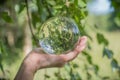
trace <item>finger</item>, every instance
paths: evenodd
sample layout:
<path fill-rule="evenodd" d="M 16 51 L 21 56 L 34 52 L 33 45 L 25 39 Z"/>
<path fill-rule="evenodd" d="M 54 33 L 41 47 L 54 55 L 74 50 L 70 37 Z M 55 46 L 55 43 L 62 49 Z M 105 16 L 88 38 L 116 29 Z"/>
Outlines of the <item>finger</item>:
<path fill-rule="evenodd" d="M 88 37 L 84 36 L 80 38 L 82 39 L 79 40 L 79 42 L 74 49 L 75 52 L 80 53 L 83 49 L 84 51 L 85 46 L 86 47 L 87 38 Z"/>
<path fill-rule="evenodd" d="M 68 62 L 72 60 L 77 57 L 77 56 L 81 51 L 85 49 L 87 40 L 87 38 L 88 37 L 84 36 L 82 37 L 80 38 L 82 39 L 79 39 L 77 44 L 74 50 L 68 53 L 69 54 L 62 55 L 60 56 L 64 57 L 64 59 Z"/>

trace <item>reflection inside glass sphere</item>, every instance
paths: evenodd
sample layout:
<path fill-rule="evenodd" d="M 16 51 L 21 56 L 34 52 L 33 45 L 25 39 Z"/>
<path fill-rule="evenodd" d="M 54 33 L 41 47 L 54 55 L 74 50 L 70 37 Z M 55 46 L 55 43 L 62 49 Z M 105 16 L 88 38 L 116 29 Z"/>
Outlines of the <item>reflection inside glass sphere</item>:
<path fill-rule="evenodd" d="M 74 21 L 71 19 L 66 17 L 62 17 L 58 16 L 60 17 L 55 17 L 51 18 L 44 23 L 41 27 L 39 33 L 39 43 L 41 47 L 46 53 L 55 54 L 59 54 L 64 53 L 69 50 L 72 50 L 79 37 L 79 35 L 80 33 L 78 28 Z"/>

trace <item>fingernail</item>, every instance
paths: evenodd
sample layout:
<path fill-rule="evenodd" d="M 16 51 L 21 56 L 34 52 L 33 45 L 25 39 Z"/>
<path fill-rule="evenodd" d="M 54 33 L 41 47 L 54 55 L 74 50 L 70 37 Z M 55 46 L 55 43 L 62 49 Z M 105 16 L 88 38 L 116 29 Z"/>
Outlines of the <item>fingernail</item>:
<path fill-rule="evenodd" d="M 82 36 L 84 37 L 81 37 L 81 40 L 87 41 L 87 37 L 86 36 Z"/>

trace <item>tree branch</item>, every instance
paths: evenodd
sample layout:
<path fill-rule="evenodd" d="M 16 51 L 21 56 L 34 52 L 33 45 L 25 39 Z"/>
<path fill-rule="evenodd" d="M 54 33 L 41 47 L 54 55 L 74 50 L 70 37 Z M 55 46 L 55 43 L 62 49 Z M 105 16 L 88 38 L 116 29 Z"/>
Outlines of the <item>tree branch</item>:
<path fill-rule="evenodd" d="M 35 36 L 32 29 L 31 19 L 30 18 L 29 9 L 28 0 L 25 0 L 26 7 L 27 11 L 27 15 L 29 27 L 33 38 L 35 40 L 35 44 L 39 45 L 38 44 L 38 40 Z"/>

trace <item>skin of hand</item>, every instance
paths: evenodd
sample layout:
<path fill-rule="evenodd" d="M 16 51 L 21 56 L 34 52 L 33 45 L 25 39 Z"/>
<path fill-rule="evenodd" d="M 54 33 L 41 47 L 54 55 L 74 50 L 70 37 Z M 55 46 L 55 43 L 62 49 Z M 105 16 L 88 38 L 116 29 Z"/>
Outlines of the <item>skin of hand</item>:
<path fill-rule="evenodd" d="M 87 38 L 88 37 L 84 36 L 80 38 L 79 39 L 77 43 L 76 42 L 75 48 L 71 51 L 69 51 L 65 54 L 56 55 L 54 54 L 48 54 L 44 53 L 44 51 L 40 48 L 33 49 L 26 57 L 23 61 L 23 63 L 22 63 L 20 68 L 14 80 L 33 80 L 34 76 L 34 74 L 35 74 L 37 70 L 44 68 L 57 67 L 61 67 L 63 66 L 68 62 L 76 58 L 80 52 L 84 50 L 86 46 Z"/>

